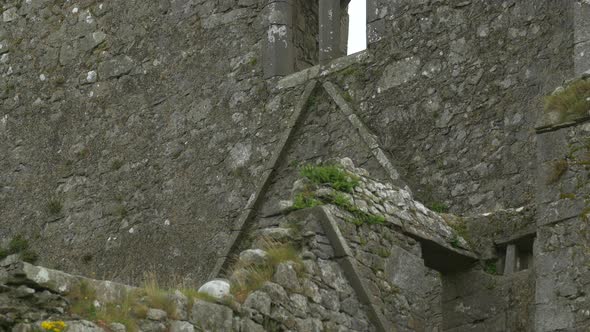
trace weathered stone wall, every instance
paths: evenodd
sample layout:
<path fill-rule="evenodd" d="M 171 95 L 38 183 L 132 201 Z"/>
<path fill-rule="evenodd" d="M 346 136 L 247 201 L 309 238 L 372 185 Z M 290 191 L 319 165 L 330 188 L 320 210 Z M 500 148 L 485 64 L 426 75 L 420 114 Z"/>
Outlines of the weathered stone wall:
<path fill-rule="evenodd" d="M 210 271 L 215 252 L 225 245 L 229 235 L 226 231 L 255 190 L 255 179 L 261 174 L 263 161 L 268 156 L 289 112 L 273 99 L 265 105 L 266 89 L 261 77 L 260 45 L 264 30 L 263 1 L 177 1 L 173 2 L 117 1 L 76 1 L 59 4 L 51 1 L 8 1 L 2 3 L 0 83 L 0 148 L 2 225 L 0 237 L 7 239 L 18 233 L 26 234 L 42 257 L 42 263 L 74 272 L 121 280 L 134 279 L 146 268 L 183 274 L 201 280 Z"/>
<path fill-rule="evenodd" d="M 319 31 L 318 12 L 318 2 L 316 1 L 297 0 L 294 3 L 298 9 L 294 11 L 294 21 L 293 25 L 294 33 L 294 43 L 296 63 L 295 64 L 295 71 L 299 71 L 311 66 L 318 64 L 319 61 L 318 57 L 319 53 L 318 38 Z"/>
<path fill-rule="evenodd" d="M 534 331 L 534 300 L 535 288 L 534 275 L 531 270 L 522 271 L 510 276 L 503 276 L 493 275 L 476 269 L 443 276 L 443 294 L 442 307 L 443 331 Z"/>
<path fill-rule="evenodd" d="M 532 203 L 534 192 L 534 168 L 535 138 L 531 130 L 541 107 L 542 96 L 573 74 L 573 8 L 569 1 L 500 1 L 442 1 L 369 1 L 369 34 L 377 29 L 378 40 L 368 40 L 376 58 L 368 65 L 341 80 L 341 87 L 348 90 L 357 102 L 363 120 L 378 136 L 400 169 L 402 176 L 423 202 L 445 202 L 454 212 L 475 213 L 501 208 L 518 207 Z"/>
<path fill-rule="evenodd" d="M 234 220 L 251 199 L 279 140 L 279 134 L 289 129 L 295 101 L 303 90 L 302 85 L 276 93 L 262 81 L 261 47 L 265 32 L 264 1 L 183 1 L 167 2 L 117 1 L 106 3 L 91 0 L 58 4 L 48 1 L 24 2 L 14 0 L 3 2 L 0 32 L 0 181 L 1 239 L 24 232 L 42 255 L 42 263 L 74 272 L 121 280 L 133 280 L 148 267 L 164 274 L 174 272 L 203 281 L 232 234 Z M 530 204 L 534 195 L 534 136 L 531 130 L 543 94 L 573 72 L 573 8 L 560 1 L 507 1 L 503 2 L 446 0 L 437 2 L 405 1 L 381 3 L 369 21 L 384 28 L 360 63 L 327 73 L 315 66 L 315 77 L 335 81 L 366 124 L 422 202 L 445 202 L 454 212 L 471 213 Z M 362 139 L 350 133 L 350 124 L 321 89 L 317 95 L 285 159 L 280 161 L 274 186 L 258 217 L 269 217 L 291 185 L 296 164 L 349 156 L 381 180 L 388 177 Z M 314 63 L 312 37 L 304 34 L 296 41 L 300 68 Z M 314 28 L 313 16 L 304 16 L 306 28 Z"/>
<path fill-rule="evenodd" d="M 550 331 L 562 329 L 583 330 L 590 328 L 590 302 L 587 298 L 587 290 L 590 286 L 590 229 L 588 221 L 590 186 L 588 179 L 588 165 L 590 146 L 590 126 L 585 118 L 578 122 L 560 125 L 543 129 L 538 135 L 539 144 L 538 159 L 540 167 L 537 176 L 539 180 L 537 188 L 537 203 L 541 207 L 537 212 L 537 237 L 535 245 L 535 264 L 537 288 L 535 299 L 537 318 L 535 325 L 535 331 Z"/>
<path fill-rule="evenodd" d="M 373 294 L 373 299 L 381 310 L 382 315 L 399 331 L 433 331 L 442 328 L 442 316 L 441 297 L 442 285 L 440 273 L 425 266 L 419 242 L 392 229 L 381 225 L 358 227 L 342 219 L 337 219 L 339 228 L 353 252 L 357 265 Z"/>
<path fill-rule="evenodd" d="M 464 260 L 455 257 L 459 255 L 473 255 L 461 248 L 468 248 L 467 244 L 443 218 L 412 199 L 411 194 L 386 182 L 385 184 L 371 178 L 365 170 L 354 168 L 349 159 L 340 161 L 348 171 L 359 176 L 360 184 L 351 194 L 338 193 L 327 187 L 316 188 L 317 199 L 328 199 L 335 194 L 343 195 L 356 207 L 362 211 L 384 217 L 382 224 L 368 225 L 351 223 L 351 215 L 342 207 L 334 206 L 328 209 L 331 217 L 318 223 L 318 217 L 313 215 L 307 217 L 307 226 L 300 231 L 308 240 L 310 251 L 316 256 L 322 259 L 338 258 L 343 266 L 347 266 L 345 273 L 349 281 L 357 274 L 363 286 L 356 285 L 356 289 L 365 288 L 370 293 L 367 300 L 373 305 L 387 330 L 394 328 L 400 331 L 429 331 L 439 329 L 443 327 L 442 290 L 441 274 L 436 269 L 446 272 L 455 269 L 464 269 L 474 262 L 473 257 L 466 256 Z M 242 250 L 252 245 L 261 234 L 272 234 L 270 230 L 286 223 L 282 214 L 292 201 L 278 201 L 282 199 L 292 198 L 310 189 L 305 185 L 305 180 L 298 180 L 292 190 L 284 188 L 285 195 L 276 192 L 277 185 L 286 178 L 278 178 L 268 189 L 276 196 L 266 196 L 266 218 L 256 218 L 250 228 L 244 231 L 250 232 L 250 236 L 244 236 Z M 313 221 L 322 226 L 324 230 L 309 228 Z M 298 178 L 297 170 L 293 169 L 291 177 Z M 297 220 L 297 214 L 291 214 L 288 218 Z M 277 207 L 269 210 L 270 205 Z"/>

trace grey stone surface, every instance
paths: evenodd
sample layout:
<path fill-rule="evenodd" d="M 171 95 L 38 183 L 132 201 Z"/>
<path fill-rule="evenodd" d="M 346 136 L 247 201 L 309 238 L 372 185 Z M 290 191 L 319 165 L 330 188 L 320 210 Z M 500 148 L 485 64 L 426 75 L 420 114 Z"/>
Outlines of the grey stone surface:
<path fill-rule="evenodd" d="M 162 321 L 167 319 L 167 314 L 165 311 L 157 309 L 148 309 L 146 318 L 151 320 L 158 321 Z"/>
<path fill-rule="evenodd" d="M 297 274 L 294 267 L 292 263 L 288 262 L 279 264 L 273 277 L 273 281 L 278 284 L 282 286 L 286 289 L 293 291 L 297 290 L 301 287 L 299 281 Z"/>
<path fill-rule="evenodd" d="M 239 258 L 242 263 L 246 265 L 261 265 L 265 264 L 268 260 L 268 255 L 264 250 L 260 249 L 250 249 L 245 251 L 241 252 Z"/>
<path fill-rule="evenodd" d="M 114 322 L 116 323 L 110 323 L 109 328 L 114 332 L 126 332 L 126 328 L 124 324 Z M 172 327 L 174 324 L 171 325 L 171 330 L 174 331 L 172 328 Z M 177 330 L 176 330 L 176 332 L 182 332 Z M 186 332 L 188 332 L 187 330 Z"/>
<path fill-rule="evenodd" d="M 227 280 L 217 279 L 218 280 L 213 280 L 206 283 L 199 288 L 199 293 L 203 293 L 208 295 L 216 299 L 222 299 L 230 295 L 230 284 Z"/>
<path fill-rule="evenodd" d="M 178 273 L 196 285 L 219 273 L 231 253 L 253 245 L 247 241 L 233 248 L 241 234 L 255 234 L 258 229 L 276 229 L 283 220 L 281 202 L 289 200 L 299 165 L 346 157 L 369 171 L 373 179 L 351 197 L 359 209 L 388 218 L 387 232 L 346 225 L 344 214 L 337 217 L 342 236 L 350 246 L 350 252 L 333 247 L 327 235 L 310 226 L 304 238 L 284 237 L 287 241 L 304 241 L 305 263 L 296 288 L 291 271 L 282 266 L 285 288 L 271 282 L 262 288 L 274 302 L 269 311 L 256 309 L 250 321 L 240 323 L 236 314 L 202 304 L 203 310 L 231 315 L 220 329 L 264 329 L 274 324 L 286 329 L 371 330 L 362 299 L 355 298 L 338 255 L 355 257 L 377 304 L 405 330 L 586 330 L 590 326 L 587 218 L 587 124 L 572 121 L 533 131 L 538 120 L 555 120 L 557 114 L 540 115 L 543 97 L 566 79 L 589 70 L 589 1 L 512 0 L 499 3 L 484 1 L 367 0 L 369 52 L 319 65 L 320 49 L 341 52 L 347 18 L 341 2 L 296 0 L 145 1 L 133 0 L 61 2 L 6 0 L 1 4 L 0 47 L 0 243 L 6 245 L 16 234 L 24 234 L 46 268 L 8 263 L 0 268 L 0 297 L 15 316 L 0 313 L 0 330 L 19 321 L 34 322 L 59 316 L 66 307 L 61 296 L 82 279 L 56 270 L 136 284 L 148 265 L 162 278 Z M 498 256 L 507 244 L 534 241 L 534 269 L 503 278 L 479 271 L 490 262 L 501 263 Z M 470 270 L 450 258 L 437 260 L 463 269 L 436 275 L 431 248 L 440 253 L 471 257 L 468 248 L 481 254 L 482 263 Z M 116 299 L 127 286 L 108 282 L 94 282 L 101 300 Z M 546 183 L 556 161 L 567 160 L 568 168 L 554 183 Z M 426 207 L 444 206 L 463 217 L 437 216 Z M 190 303 L 178 296 L 178 318 L 188 320 Z M 398 177 L 410 186 L 400 189 L 375 187 Z M 330 82 L 337 94 L 307 84 L 311 78 Z M 165 323 L 145 320 L 142 326 L 155 331 L 165 329 Z M 457 237 L 451 228 L 465 226 L 469 238 Z M 306 68 L 311 69 L 282 79 L 265 77 L 280 76 Z M 25 312 L 37 299 L 45 307 Z M 332 18 L 329 29 L 321 30 L 320 23 Z M 17 328 L 33 329 L 29 322 Z"/>
<path fill-rule="evenodd" d="M 66 323 L 68 327 L 68 331 L 77 332 L 101 332 L 104 330 L 93 323 L 88 321 L 80 320 L 82 321 L 67 321 Z"/>
<path fill-rule="evenodd" d="M 231 309 L 225 306 L 204 301 L 196 300 L 193 306 L 189 321 L 198 328 L 206 330 L 221 331 L 231 331 L 233 322 L 233 313 Z"/>
<path fill-rule="evenodd" d="M 319 58 L 320 62 L 324 63 L 334 59 L 342 55 L 340 47 L 341 23 L 341 7 L 340 0 L 321 0 L 319 3 L 319 8 L 318 12 L 319 16 Z"/>
<path fill-rule="evenodd" d="M 195 330 L 193 325 L 187 322 L 183 321 L 174 321 L 170 322 L 170 332 L 194 332 Z"/>

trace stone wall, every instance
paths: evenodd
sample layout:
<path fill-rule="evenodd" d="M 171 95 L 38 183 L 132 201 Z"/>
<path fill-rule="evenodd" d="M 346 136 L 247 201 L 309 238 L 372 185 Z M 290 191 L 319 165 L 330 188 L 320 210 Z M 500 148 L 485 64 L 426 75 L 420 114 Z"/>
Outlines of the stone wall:
<path fill-rule="evenodd" d="M 466 331 L 539 331 L 534 328 L 535 317 L 534 302 L 535 287 L 534 276 L 531 270 L 522 271 L 510 276 L 502 276 L 494 275 L 478 269 L 474 269 L 444 276 L 443 281 L 442 311 L 443 323 L 442 330 L 451 332 Z"/>
<path fill-rule="evenodd" d="M 443 317 L 441 303 L 441 294 L 442 286 L 441 277 L 439 272 L 425 266 L 422 256 L 422 249 L 419 242 L 407 236 L 402 235 L 387 227 L 378 226 L 368 227 L 357 227 L 345 221 L 345 216 L 337 219 L 339 228 L 344 237 L 348 241 L 358 267 L 373 293 L 374 299 L 383 316 L 399 331 L 434 331 L 441 328 Z"/>
<path fill-rule="evenodd" d="M 295 69 L 296 72 L 320 63 L 318 58 L 319 52 L 318 38 L 319 32 L 318 9 L 318 2 L 316 1 L 296 0 L 295 5 L 298 9 L 294 11 L 294 22 L 293 26 L 294 32 L 294 36 L 295 60 L 296 58 Z"/>
<path fill-rule="evenodd" d="M 542 208 L 537 211 L 537 239 L 535 245 L 535 263 L 537 289 L 535 298 L 536 302 L 537 318 L 535 325 L 535 331 L 550 331 L 562 329 L 584 330 L 590 328 L 590 303 L 587 298 L 587 290 L 590 286 L 590 232 L 588 220 L 590 186 L 588 180 L 588 167 L 590 128 L 586 118 L 573 122 L 542 128 L 538 134 L 539 145 L 538 158 L 540 166 L 538 171 L 537 202 Z"/>
<path fill-rule="evenodd" d="M 335 191 L 326 184 L 315 187 L 300 176 L 294 165 L 289 172 L 281 172 L 282 177 L 275 178 L 269 186 L 259 213 L 244 230 L 233 256 L 257 246 L 261 234 L 280 234 L 279 229 L 285 229 L 289 224 L 286 219 L 296 223 L 306 222 L 304 227 L 297 227 L 306 240 L 304 248 L 322 260 L 330 259 L 339 261 L 348 280 L 356 291 L 359 298 L 364 298 L 357 292 L 366 293 L 366 300 L 376 312 L 378 326 L 384 326 L 385 331 L 395 328 L 400 331 L 429 331 L 442 328 L 443 322 L 441 270 L 445 273 L 470 267 L 475 262 L 475 256 L 468 250 L 469 246 L 443 218 L 412 199 L 411 194 L 405 190 L 374 179 L 363 169 L 355 168 L 350 159 L 346 158 L 340 161 L 342 168 L 359 177 L 360 185 L 350 194 Z M 328 212 L 306 215 L 307 210 L 289 214 L 287 218 L 283 215 L 302 192 L 309 194 L 308 190 L 314 190 L 317 199 L 330 201 L 336 195 L 341 195 L 362 212 L 384 217 L 382 223 L 373 225 L 357 223 L 345 207 L 337 205 L 323 210 Z M 292 190 L 278 186 L 288 178 L 297 179 Z M 225 273 L 232 271 L 231 266 L 238 264 L 230 259 Z M 283 193 L 279 193 L 278 188 L 282 188 Z M 359 281 L 355 282 L 355 275 Z"/>
<path fill-rule="evenodd" d="M 283 133 L 290 130 L 296 104 L 308 79 L 334 82 L 350 106 L 378 144 L 381 158 L 375 158 L 375 150 L 356 128 L 351 135 L 351 118 L 328 93 L 318 90 L 286 152 L 287 157 L 278 161 L 267 202 L 256 214 L 270 225 L 278 203 L 290 187 L 297 164 L 348 156 L 383 181 L 393 174 L 383 167 L 383 160 L 391 160 L 419 199 L 428 206 L 442 202 L 454 212 L 470 214 L 531 204 L 535 195 L 535 136 L 531 130 L 543 95 L 574 72 L 573 36 L 584 45 L 582 32 L 575 34 L 574 10 L 560 1 L 506 1 L 500 4 L 479 0 L 369 2 L 370 31 L 381 31 L 363 56 L 347 58 L 281 80 L 262 80 L 262 49 L 268 23 L 264 1 L 116 1 L 107 3 L 83 0 L 59 4 L 49 1 L 26 2 L 11 0 L 3 2 L 0 47 L 0 208 L 3 217 L 0 237 L 6 239 L 23 232 L 42 255 L 40 263 L 77 273 L 132 282 L 148 267 L 163 275 L 175 272 L 202 282 L 237 231 L 236 220 L 260 190 L 258 179 L 268 175 L 267 161 L 277 155 Z M 314 27 L 313 15 L 296 18 L 301 38 L 296 38 L 299 69 L 314 64 L 312 38 L 301 29 Z M 290 88 L 276 89 L 287 82 Z"/>
<path fill-rule="evenodd" d="M 428 203 L 443 202 L 455 212 L 474 213 L 532 204 L 534 195 L 534 171 L 535 137 L 531 132 L 542 104 L 542 96 L 573 74 L 573 10 L 569 1 L 448 1 L 369 1 L 369 33 L 379 37 L 368 40 L 376 58 L 370 64 L 359 68 L 358 72 L 341 79 L 341 87 L 349 91 L 356 101 L 363 120 L 377 135 L 399 167 L 402 175 L 421 200 Z"/>
<path fill-rule="evenodd" d="M 8 239 L 18 233 L 26 234 L 42 256 L 41 263 L 73 272 L 128 281 L 136 279 L 145 268 L 182 274 L 200 281 L 208 274 L 215 259 L 212 254 L 224 246 L 229 235 L 226 231 L 255 190 L 255 178 L 261 175 L 263 162 L 271 150 L 289 112 L 273 99 L 264 104 L 267 95 L 262 73 L 260 45 L 264 30 L 263 1 L 177 1 L 173 2 L 117 1 L 74 1 L 60 4 L 50 1 L 14 1 L 2 2 L 0 85 L 0 166 L 2 170 L 0 195 L 2 216 L 1 238 Z"/>

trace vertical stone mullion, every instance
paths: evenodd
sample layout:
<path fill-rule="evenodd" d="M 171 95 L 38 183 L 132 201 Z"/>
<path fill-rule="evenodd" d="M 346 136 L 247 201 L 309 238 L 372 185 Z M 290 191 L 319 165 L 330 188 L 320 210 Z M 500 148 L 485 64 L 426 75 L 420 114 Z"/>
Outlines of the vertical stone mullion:
<path fill-rule="evenodd" d="M 575 75 L 578 76 L 585 72 L 590 70 L 590 3 L 587 1 L 578 0 L 574 2 L 574 67 Z"/>
<path fill-rule="evenodd" d="M 278 76 L 285 76 L 293 73 L 294 69 L 293 29 L 293 7 L 292 0 L 270 0 L 267 6 L 266 11 L 268 22 L 266 34 L 263 38 L 264 42 L 264 53 L 263 60 L 264 76 L 267 78 Z"/>
<path fill-rule="evenodd" d="M 340 0 L 319 0 L 319 58 L 321 64 L 341 56 L 340 38 L 341 18 L 341 5 Z"/>
<path fill-rule="evenodd" d="M 504 275 L 509 275 L 514 273 L 517 272 L 517 264 L 518 252 L 517 248 L 515 244 L 509 244 L 506 249 L 506 253 L 504 269 Z"/>

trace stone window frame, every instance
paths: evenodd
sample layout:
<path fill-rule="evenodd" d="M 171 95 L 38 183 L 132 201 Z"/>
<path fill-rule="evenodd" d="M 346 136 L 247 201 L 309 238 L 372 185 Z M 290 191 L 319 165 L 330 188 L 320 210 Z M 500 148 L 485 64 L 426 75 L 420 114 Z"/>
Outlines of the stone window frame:
<path fill-rule="evenodd" d="M 293 12 L 294 8 L 293 0 L 268 0 L 264 14 L 266 18 L 265 36 L 263 38 L 263 69 L 265 78 L 280 77 L 295 73 L 295 52 L 293 43 L 294 39 L 294 31 Z M 318 30 L 318 58 L 320 64 L 326 63 L 340 57 L 345 56 L 348 36 L 348 19 L 347 10 L 350 0 L 316 0 L 318 4 L 319 25 Z"/>

